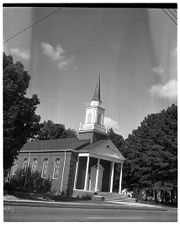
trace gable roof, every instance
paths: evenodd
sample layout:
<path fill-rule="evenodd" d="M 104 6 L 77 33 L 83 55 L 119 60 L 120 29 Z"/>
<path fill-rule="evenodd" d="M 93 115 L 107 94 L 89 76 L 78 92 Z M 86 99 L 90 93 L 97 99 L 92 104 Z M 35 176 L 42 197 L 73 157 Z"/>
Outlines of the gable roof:
<path fill-rule="evenodd" d="M 88 152 L 94 154 L 96 154 L 102 156 L 113 158 L 124 161 L 125 159 L 123 155 L 121 153 L 112 142 L 112 141 L 107 139 L 103 139 L 86 146 L 80 149 L 78 152 L 85 153 L 83 152 Z"/>
<path fill-rule="evenodd" d="M 26 143 L 21 150 L 21 152 L 33 151 L 58 150 L 76 149 L 76 150 L 89 144 L 90 142 L 90 140 L 80 140 L 77 138 L 61 138 L 63 139 L 59 139 L 41 140 L 37 140 L 29 142 Z"/>

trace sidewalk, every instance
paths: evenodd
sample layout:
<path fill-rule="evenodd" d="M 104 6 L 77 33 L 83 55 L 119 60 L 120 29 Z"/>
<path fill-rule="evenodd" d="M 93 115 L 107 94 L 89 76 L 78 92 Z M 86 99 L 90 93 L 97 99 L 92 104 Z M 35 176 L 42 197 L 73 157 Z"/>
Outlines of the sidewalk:
<path fill-rule="evenodd" d="M 41 207 L 70 208 L 83 208 L 96 209 L 94 208 L 103 209 L 108 209 L 127 210 L 143 210 L 162 211 L 166 211 L 166 209 L 162 207 L 146 204 L 130 202 L 107 201 L 100 201 L 96 202 L 90 201 L 66 202 L 44 201 L 38 200 L 20 199 L 15 197 L 11 195 L 8 195 L 4 196 L 4 205 L 12 205 L 16 206 L 16 205 L 36 207 Z"/>

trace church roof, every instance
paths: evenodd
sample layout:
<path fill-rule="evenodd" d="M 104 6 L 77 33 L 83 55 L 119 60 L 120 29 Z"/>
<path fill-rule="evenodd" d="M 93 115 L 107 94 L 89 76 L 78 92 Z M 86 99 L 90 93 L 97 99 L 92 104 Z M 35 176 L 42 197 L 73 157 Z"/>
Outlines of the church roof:
<path fill-rule="evenodd" d="M 88 152 L 94 154 L 96 154 L 102 156 L 113 158 L 124 161 L 125 159 L 124 157 L 112 142 L 112 141 L 107 139 L 103 139 L 86 146 L 80 149 L 78 152 Z"/>
<path fill-rule="evenodd" d="M 100 98 L 100 76 L 99 74 L 99 78 L 97 83 L 96 86 L 92 100 L 98 101 L 102 102 Z"/>
<path fill-rule="evenodd" d="M 90 140 L 80 140 L 77 138 L 63 138 L 61 139 L 57 139 L 43 140 L 39 140 L 28 142 L 25 144 L 21 150 L 21 152 L 33 151 L 38 150 L 38 151 L 49 150 L 58 150 L 77 149 L 81 148 L 90 143 Z"/>

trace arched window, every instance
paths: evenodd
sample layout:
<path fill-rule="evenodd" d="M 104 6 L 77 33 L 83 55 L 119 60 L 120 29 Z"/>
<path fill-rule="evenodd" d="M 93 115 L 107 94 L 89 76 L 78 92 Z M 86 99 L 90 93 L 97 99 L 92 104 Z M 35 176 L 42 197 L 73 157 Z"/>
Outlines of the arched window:
<path fill-rule="evenodd" d="M 87 119 L 88 123 L 89 123 L 93 122 L 91 121 L 92 115 L 90 112 L 88 115 L 88 121 Z"/>
<path fill-rule="evenodd" d="M 26 157 L 24 160 L 23 167 L 21 175 L 24 176 L 26 174 L 28 167 L 28 159 Z"/>
<path fill-rule="evenodd" d="M 18 168 L 18 160 L 15 160 L 14 164 L 12 168 L 12 176 L 16 175 Z"/>
<path fill-rule="evenodd" d="M 46 158 L 43 163 L 43 165 L 41 177 L 43 178 L 47 178 L 48 176 L 48 172 L 47 174 L 48 170 L 47 171 L 48 167 L 48 159 Z"/>
<path fill-rule="evenodd" d="M 54 169 L 53 175 L 53 179 L 58 179 L 60 167 L 60 159 L 59 158 L 55 160 Z"/>
<path fill-rule="evenodd" d="M 37 158 L 34 158 L 32 165 L 31 172 L 31 173 L 35 173 L 37 169 Z"/>

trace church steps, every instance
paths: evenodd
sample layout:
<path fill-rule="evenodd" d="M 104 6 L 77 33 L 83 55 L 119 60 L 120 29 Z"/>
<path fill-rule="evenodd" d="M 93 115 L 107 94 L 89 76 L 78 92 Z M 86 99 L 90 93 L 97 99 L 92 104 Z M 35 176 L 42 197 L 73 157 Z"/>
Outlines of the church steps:
<path fill-rule="evenodd" d="M 100 192 L 99 192 L 97 192 L 97 196 L 101 196 L 105 198 L 106 201 L 111 200 L 116 200 L 124 202 L 135 202 L 135 199 L 133 198 L 131 198 L 125 195 L 117 193 Z"/>

